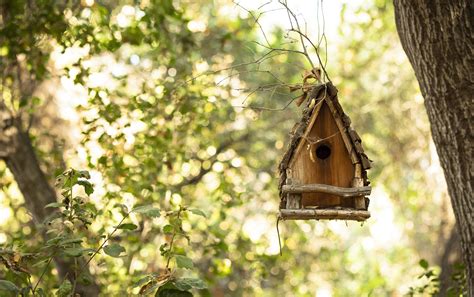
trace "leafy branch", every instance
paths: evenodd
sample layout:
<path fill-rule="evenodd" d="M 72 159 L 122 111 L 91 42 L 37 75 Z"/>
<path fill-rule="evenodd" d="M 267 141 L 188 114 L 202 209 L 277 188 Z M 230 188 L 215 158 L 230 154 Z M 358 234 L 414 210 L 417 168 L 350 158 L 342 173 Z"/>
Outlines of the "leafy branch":
<path fill-rule="evenodd" d="M 160 246 L 160 253 L 166 260 L 164 272 L 157 274 L 151 274 L 144 277 L 137 282 L 133 287 L 140 287 L 139 294 L 146 295 L 155 292 L 155 296 L 161 297 L 173 295 L 174 296 L 192 296 L 191 289 L 205 289 L 207 286 L 203 281 L 197 278 L 179 277 L 176 274 L 176 268 L 189 270 L 194 268 L 193 260 L 185 255 L 176 253 L 174 250 L 179 235 L 184 238 L 189 242 L 190 238 L 182 228 L 183 213 L 187 212 L 204 217 L 206 217 L 205 213 L 198 209 L 189 208 L 180 205 L 177 211 L 171 211 L 166 214 L 168 218 L 169 223 L 163 227 L 163 233 L 170 237 L 169 243 L 165 243 Z M 174 260 L 176 267 L 175 269 L 171 269 L 172 260 Z"/>

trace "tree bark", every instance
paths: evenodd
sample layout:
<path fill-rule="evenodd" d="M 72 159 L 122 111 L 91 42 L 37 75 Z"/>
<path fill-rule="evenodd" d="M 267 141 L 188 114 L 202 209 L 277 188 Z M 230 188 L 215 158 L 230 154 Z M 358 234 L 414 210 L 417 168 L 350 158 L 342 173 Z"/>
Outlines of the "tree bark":
<path fill-rule="evenodd" d="M 460 237 L 456 226 L 453 226 L 450 236 L 446 242 L 444 246 L 444 251 L 439 261 L 439 264 L 441 268 L 441 273 L 439 277 L 440 283 L 440 288 L 438 296 L 447 296 L 449 287 L 456 285 L 453 280 L 452 276 L 455 271 L 454 266 L 462 261 L 461 256 Z"/>
<path fill-rule="evenodd" d="M 394 0 L 396 25 L 402 45 L 412 65 L 425 100 L 425 105 L 430 122 L 432 134 L 446 179 L 461 241 L 463 259 L 467 269 L 467 284 L 470 296 L 474 296 L 474 224 L 473 163 L 474 124 L 473 120 L 474 100 L 474 11 L 472 1 L 465 0 L 461 1 Z"/>
<path fill-rule="evenodd" d="M 45 205 L 50 203 L 57 202 L 56 198 L 56 194 L 47 181 L 46 177 L 41 170 L 28 135 L 28 134 L 21 131 L 17 133 L 15 141 L 15 150 L 9 155 L 5 159 L 7 166 L 12 173 L 19 188 L 25 198 L 25 203 L 28 209 L 31 213 L 36 223 L 42 223 L 45 218 L 51 213 L 52 208 L 45 208 Z"/>

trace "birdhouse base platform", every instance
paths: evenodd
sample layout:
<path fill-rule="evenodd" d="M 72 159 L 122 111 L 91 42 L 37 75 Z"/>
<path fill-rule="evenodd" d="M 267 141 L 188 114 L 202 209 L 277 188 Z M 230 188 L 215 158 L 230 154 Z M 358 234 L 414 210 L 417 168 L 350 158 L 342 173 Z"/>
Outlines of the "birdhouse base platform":
<path fill-rule="evenodd" d="M 365 196 L 370 194 L 371 190 L 371 186 L 353 187 L 347 188 L 343 187 L 339 187 L 323 184 L 288 184 L 281 187 L 283 195 L 286 195 L 286 204 L 280 208 L 280 218 L 287 220 L 308 220 L 312 219 L 321 220 L 345 220 L 364 221 L 370 218 Z M 318 199 L 304 203 L 303 197 L 308 194 L 318 194 L 320 198 L 326 199 L 326 203 L 331 200 L 340 202 L 331 206 L 318 203 Z M 351 205 L 354 207 L 341 206 L 341 202 L 347 205 Z"/>
<path fill-rule="evenodd" d="M 370 212 L 366 210 L 342 209 L 280 209 L 280 217 L 285 220 L 308 220 L 312 219 L 321 220 L 325 220 L 329 219 L 334 220 L 340 219 L 341 220 L 345 220 L 364 221 L 370 218 Z"/>

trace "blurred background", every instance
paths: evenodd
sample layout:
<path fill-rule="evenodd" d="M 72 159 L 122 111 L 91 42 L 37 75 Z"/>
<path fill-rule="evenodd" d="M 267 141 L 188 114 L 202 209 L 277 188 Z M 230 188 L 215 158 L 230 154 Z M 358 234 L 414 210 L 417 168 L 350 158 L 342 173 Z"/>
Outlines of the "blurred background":
<path fill-rule="evenodd" d="M 189 241 L 181 238 L 183 251 L 193 260 L 196 269 L 190 273 L 199 275 L 209 287 L 199 293 L 206 296 L 404 296 L 413 287 L 423 285 L 421 258 L 438 268 L 450 254 L 451 263 L 458 257 L 453 230 L 454 221 L 443 175 L 431 137 L 429 125 L 416 79 L 398 40 L 391 1 L 290 1 L 289 6 L 298 18 L 302 30 L 319 48 L 320 56 L 334 85 L 339 89 L 339 100 L 361 137 L 368 156 L 374 161 L 369 176 L 373 189 L 370 206 L 372 217 L 365 223 L 334 221 L 286 221 L 279 224 L 282 247 L 281 256 L 276 227 L 279 199 L 277 166 L 289 140 L 289 133 L 302 112 L 290 101 L 298 94 L 290 92 L 287 85 L 301 83 L 304 71 L 311 69 L 307 57 L 295 52 L 302 50 L 298 35 L 293 32 L 286 9 L 276 1 L 157 1 L 85 0 L 72 4 L 40 6 L 33 11 L 21 10 L 26 2 L 11 4 L 10 13 L 17 13 L 17 23 L 3 28 L 0 49 L 3 100 L 10 110 L 24 113 L 31 126 L 29 133 L 42 170 L 52 185 L 56 175 L 70 167 L 89 170 L 95 191 L 88 199 L 98 214 L 87 232 L 102 234 L 121 220 L 115 204 L 155 203 L 161 210 L 171 210 L 183 205 L 199 208 L 207 214 L 206 218 L 190 216 L 183 222 L 183 228 L 189 235 Z M 106 288 L 107 296 L 138 293 L 131 285 L 143 275 L 163 269 L 164 261 L 158 248 L 167 239 L 163 231 L 163 217 L 142 223 L 140 231 L 125 233 L 118 239 L 127 251 L 127 257 L 113 258 L 100 255 L 89 266 L 97 282 Z M 0 162 L 0 246 L 25 252 L 40 247 L 43 240 L 13 176 L 4 162 Z M 43 282 L 45 288 L 54 288 L 56 272 L 52 266 Z M 4 75 L 15 60 L 21 77 Z M 317 64 L 316 52 L 308 47 L 310 58 Z M 35 279 L 42 269 L 31 267 Z M 131 221 L 139 225 L 139 218 L 132 216 Z"/>

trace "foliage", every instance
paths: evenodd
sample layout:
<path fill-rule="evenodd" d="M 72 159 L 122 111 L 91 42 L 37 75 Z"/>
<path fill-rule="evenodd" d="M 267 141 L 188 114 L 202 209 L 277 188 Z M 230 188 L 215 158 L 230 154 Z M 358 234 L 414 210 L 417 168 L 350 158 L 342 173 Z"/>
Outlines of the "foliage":
<path fill-rule="evenodd" d="M 352 119 L 375 166 L 370 178 L 378 192 L 370 204 L 374 219 L 363 226 L 339 223 L 303 222 L 282 224 L 283 255 L 279 256 L 278 240 L 274 226 L 278 197 L 275 165 L 283 152 L 286 136 L 300 114 L 294 105 L 286 106 L 297 95 L 290 92 L 288 85 L 301 82 L 300 74 L 310 66 L 303 57 L 290 51 L 297 48 L 290 33 L 280 28 L 267 33 L 270 48 L 286 47 L 290 52 L 269 52 L 253 17 L 235 15 L 228 11 L 246 12 L 225 1 L 77 1 L 62 7 L 49 0 L 36 1 L 15 1 L 8 18 L 4 18 L 0 35 L 0 67 L 7 73 L 9 68 L 26 74 L 21 80 L 9 74 L 1 78 L 2 91 L 9 108 L 22 116 L 26 129 L 31 119 L 30 132 L 42 166 L 50 178 L 56 169 L 72 165 L 88 171 L 70 169 L 59 174 L 56 184 L 61 199 L 46 207 L 57 210 L 43 225 L 31 222 L 21 196 L 7 171 L 1 166 L 2 202 L 15 216 L 10 215 L 0 255 L 8 270 L 0 273 L 0 287 L 15 294 L 19 292 L 63 296 L 74 290 L 75 282 L 97 281 L 107 295 L 154 294 L 158 296 L 189 296 L 194 293 L 204 296 L 309 296 L 329 286 L 335 296 L 362 295 L 388 295 L 407 291 L 403 285 L 415 278 L 417 255 L 434 259 L 436 251 L 425 249 L 437 240 L 446 221 L 429 220 L 447 196 L 442 194 L 431 204 L 432 197 L 443 192 L 432 177 L 433 162 L 429 150 L 429 129 L 413 74 L 401 52 L 394 29 L 392 6 L 384 1 L 375 1 L 354 9 L 348 6 L 343 9 L 340 34 L 344 39 L 327 50 L 331 78 L 339 89 L 342 104 Z M 75 277 L 58 284 L 53 264 L 55 256 L 75 263 Z M 40 90 L 40 85 L 57 89 L 58 106 L 74 106 L 60 123 L 50 114 L 61 114 Z M 85 264 L 92 268 L 93 278 L 82 271 Z M 26 9 L 30 2 L 36 9 Z"/>
<path fill-rule="evenodd" d="M 87 198 L 75 194 L 74 188 L 82 185 L 87 196 L 93 192 L 93 186 L 89 180 L 90 176 L 88 171 L 70 169 L 57 177 L 56 184 L 62 195 L 62 202 L 49 204 L 47 208 L 56 208 L 60 211 L 53 214 L 45 223 L 49 226 L 47 231 L 48 239 L 39 251 L 27 255 L 11 250 L 2 250 L 2 259 L 12 273 L 7 279 L 0 282 L 0 291 L 20 293 L 25 296 L 44 296 L 44 290 L 40 286 L 44 276 L 54 257 L 73 258 L 75 263 L 74 284 L 67 279 L 60 284 L 56 292 L 56 296 L 69 296 L 75 289 L 77 281 L 92 282 L 91 275 L 84 275 L 84 269 L 102 250 L 106 255 L 116 258 L 124 257 L 125 248 L 116 242 L 117 238 L 114 234 L 119 231 L 123 236 L 138 228 L 135 224 L 126 222 L 132 214 L 138 214 L 145 217 L 154 218 L 160 217 L 160 210 L 150 205 L 143 205 L 135 207 L 130 210 L 124 205 L 116 205 L 123 217 L 109 234 L 97 234 L 86 232 L 92 221 L 98 219 L 99 213 L 92 202 L 87 202 Z M 164 233 L 169 234 L 171 238 L 170 242 L 163 243 L 160 247 L 161 255 L 166 258 L 166 266 L 162 275 L 151 274 L 147 275 L 138 282 L 138 287 L 147 281 L 140 289 L 140 294 L 146 295 L 163 287 L 162 292 L 157 292 L 157 296 L 166 296 L 166 290 L 173 290 L 177 292 L 188 292 L 192 289 L 206 289 L 205 283 L 198 278 L 178 277 L 176 269 L 194 269 L 192 259 L 176 252 L 184 249 L 178 246 L 175 239 L 179 237 L 190 238 L 182 228 L 183 216 L 189 209 L 185 207 L 180 207 L 175 211 L 170 211 L 166 213 L 169 224 L 164 226 Z M 36 284 L 31 284 L 31 274 L 26 268 L 22 267 L 25 256 L 35 262 L 33 266 L 42 266 L 43 270 Z M 98 248 L 86 248 L 83 243 L 97 241 Z M 190 209 L 190 212 L 204 215 L 203 211 L 196 209 Z M 89 259 L 84 263 L 77 259 L 87 255 Z M 171 269 L 170 262 L 175 259 L 175 269 Z M 19 288 L 13 282 L 25 287 Z M 101 243 L 96 240 L 98 238 L 103 239 Z"/>
<path fill-rule="evenodd" d="M 424 282 L 418 286 L 412 287 L 411 286 L 406 296 L 427 296 L 425 295 L 433 296 L 438 295 L 440 290 L 440 285 L 439 272 L 434 268 L 429 265 L 428 261 L 424 259 L 419 261 L 419 265 L 424 271 L 417 277 Z M 454 270 L 451 276 L 450 276 L 454 284 L 448 288 L 446 292 L 446 296 L 453 297 L 464 296 L 466 293 L 466 275 L 465 266 L 458 264 L 454 264 Z"/>
<path fill-rule="evenodd" d="M 411 287 L 408 293 L 408 296 L 415 296 L 420 295 L 427 294 L 431 296 L 435 295 L 439 293 L 439 274 L 434 269 L 429 267 L 429 263 L 424 259 L 419 261 L 419 266 L 424 269 L 423 273 L 418 276 L 418 278 L 426 280 L 425 284 L 417 288 Z"/>

